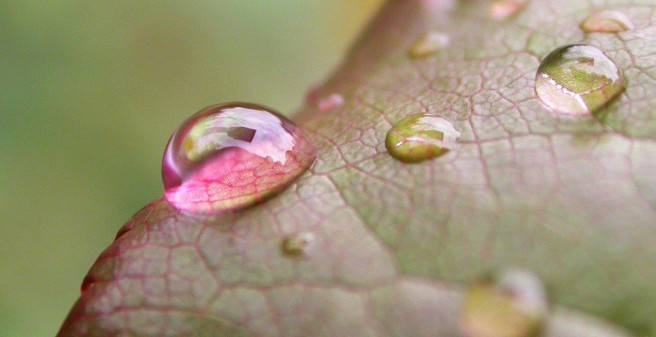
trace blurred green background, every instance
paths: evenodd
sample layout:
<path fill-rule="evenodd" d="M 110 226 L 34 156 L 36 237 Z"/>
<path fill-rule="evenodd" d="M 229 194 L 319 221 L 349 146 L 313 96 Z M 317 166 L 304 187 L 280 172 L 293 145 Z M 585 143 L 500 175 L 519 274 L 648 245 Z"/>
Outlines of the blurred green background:
<path fill-rule="evenodd" d="M 79 286 L 88 269 L 127 219 L 148 202 L 161 196 L 160 161 L 166 141 L 178 123 L 201 108 L 217 102 L 239 100 L 263 103 L 289 115 L 300 105 L 308 88 L 324 79 L 338 63 L 346 50 L 381 4 L 382 0 L 248 1 L 179 2 L 175 1 L 127 1 L 95 2 L 62 0 L 58 1 L 0 1 L 0 210 L 0 336 L 53 336 L 79 294 Z"/>

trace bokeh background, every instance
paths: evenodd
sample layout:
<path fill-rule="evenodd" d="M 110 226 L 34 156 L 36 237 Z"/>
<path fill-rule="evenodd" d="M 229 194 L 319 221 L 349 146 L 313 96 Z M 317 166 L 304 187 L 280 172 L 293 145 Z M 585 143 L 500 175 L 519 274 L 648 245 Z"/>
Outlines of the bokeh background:
<path fill-rule="evenodd" d="M 382 0 L 170 1 L 0 1 L 0 336 L 53 336 L 79 294 L 79 286 L 88 269 L 127 219 L 148 202 L 161 196 L 160 161 L 166 141 L 179 122 L 201 108 L 217 102 L 238 100 L 263 103 L 289 115 L 300 105 L 307 90 L 329 74 L 381 4 Z"/>

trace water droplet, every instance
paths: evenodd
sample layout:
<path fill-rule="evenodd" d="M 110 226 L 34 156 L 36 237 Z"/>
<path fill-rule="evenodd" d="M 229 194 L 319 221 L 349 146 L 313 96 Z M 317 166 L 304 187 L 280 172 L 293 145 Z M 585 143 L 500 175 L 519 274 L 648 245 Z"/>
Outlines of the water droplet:
<path fill-rule="evenodd" d="M 500 20 L 504 20 L 519 13 L 519 12 L 525 8 L 528 3 L 528 0 L 494 0 L 490 6 L 490 15 L 493 19 Z"/>
<path fill-rule="evenodd" d="M 584 45 L 569 45 L 557 49 L 552 52 L 543 60 L 538 69 L 536 76 L 535 91 L 542 102 L 549 107 L 562 113 L 571 114 L 589 114 L 607 103 L 623 91 L 625 87 L 625 80 L 622 72 L 613 60 L 608 57 L 604 52 L 594 46 Z"/>
<path fill-rule="evenodd" d="M 333 94 L 325 98 L 321 99 L 320 99 L 318 103 L 318 107 L 321 112 L 326 112 L 337 108 L 343 105 L 344 103 L 344 99 L 342 95 L 338 94 Z"/>
<path fill-rule="evenodd" d="M 605 10 L 597 12 L 590 15 L 580 23 L 580 27 L 583 31 L 588 32 L 613 33 L 617 33 L 634 29 L 634 26 L 630 19 L 622 12 L 610 10 Z"/>
<path fill-rule="evenodd" d="M 297 256 L 307 255 L 307 251 L 314 241 L 314 234 L 307 232 L 301 232 L 299 233 L 295 233 L 284 238 L 281 243 L 281 250 L 285 255 L 299 257 Z"/>
<path fill-rule="evenodd" d="M 433 158 L 443 154 L 455 147 L 456 141 L 460 134 L 449 121 L 437 116 L 428 114 L 415 114 L 402 119 L 397 123 L 388 131 L 385 142 L 386 147 L 390 155 L 403 162 L 418 162 Z"/>
<path fill-rule="evenodd" d="M 173 134 L 168 143 L 163 157 L 162 172 L 166 199 L 175 207 L 181 210 L 198 213 L 220 213 L 244 208 L 278 192 L 290 184 L 309 167 L 315 158 L 314 149 L 298 127 L 286 118 L 266 107 L 247 103 L 228 103 L 207 107 L 187 119 Z"/>
<path fill-rule="evenodd" d="M 431 31 L 424 34 L 419 37 L 412 45 L 408 50 L 408 55 L 410 58 L 417 59 L 425 58 L 432 55 L 436 53 L 441 49 L 445 47 L 450 43 L 450 39 L 448 35 L 440 32 Z"/>
<path fill-rule="evenodd" d="M 83 281 L 80 288 L 81 292 L 81 294 L 84 294 L 90 287 L 96 283 L 95 277 L 94 277 L 87 275 L 83 280 Z"/>
<path fill-rule="evenodd" d="M 465 336 L 476 337 L 524 337 L 533 336 L 540 332 L 549 309 L 546 291 L 543 284 L 535 274 L 522 270 L 512 270 L 495 277 L 487 277 L 470 287 L 465 297 L 460 323 Z"/>

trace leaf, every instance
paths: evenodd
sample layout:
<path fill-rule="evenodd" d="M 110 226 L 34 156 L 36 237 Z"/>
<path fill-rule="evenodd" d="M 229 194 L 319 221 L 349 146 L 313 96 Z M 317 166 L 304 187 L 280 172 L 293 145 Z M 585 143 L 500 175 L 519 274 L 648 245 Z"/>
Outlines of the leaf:
<path fill-rule="evenodd" d="M 548 336 L 621 336 L 627 334 L 656 337 L 656 160 L 656 99 L 653 94 L 656 89 L 656 5 L 651 1 L 612 1 L 532 0 L 520 14 L 502 21 L 488 17 L 488 1 L 408 0 L 388 3 L 335 75 L 312 95 L 315 99 L 337 93 L 345 97 L 344 105 L 328 112 L 319 110 L 311 98 L 296 119 L 307 130 L 319 153 L 314 167 L 283 193 L 256 207 L 219 218 L 181 214 L 160 199 L 140 210 L 119 233 L 120 237 L 100 256 L 85 279 L 85 290 L 62 326 L 59 336 L 458 336 L 457 318 L 463 286 L 489 270 L 518 267 L 534 270 L 550 287 L 553 301 L 559 305 L 549 323 Z M 563 117 L 546 109 L 533 94 L 534 75 L 541 59 L 558 46 L 583 42 L 601 48 L 624 69 L 628 90 L 594 117 Z M 445 156 L 417 164 L 401 163 L 387 154 L 383 140 L 392 123 L 417 112 L 434 113 L 450 121 L 462 134 L 459 147 Z M 578 26 L 588 14 L 601 8 L 625 12 L 636 29 L 618 34 L 583 33 Z M 451 43 L 432 57 L 414 61 L 406 56 L 407 48 L 429 29 L 449 34 Z M 288 236 L 300 233 L 314 237 L 301 256 L 286 255 L 279 246 Z"/>

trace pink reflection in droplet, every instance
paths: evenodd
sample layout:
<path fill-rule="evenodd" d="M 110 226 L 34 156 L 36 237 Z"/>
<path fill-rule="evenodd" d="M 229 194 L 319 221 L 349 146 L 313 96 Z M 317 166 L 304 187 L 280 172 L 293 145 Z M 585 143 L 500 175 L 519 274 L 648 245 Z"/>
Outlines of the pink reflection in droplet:
<path fill-rule="evenodd" d="M 309 168 L 315 157 L 315 151 L 300 129 L 289 120 L 267 107 L 248 103 L 228 103 L 211 106 L 200 111 L 189 118 L 174 132 L 170 139 L 163 157 L 162 172 L 166 198 L 175 207 L 184 211 L 199 213 L 220 213 L 240 209 L 254 204 L 283 189 Z"/>

